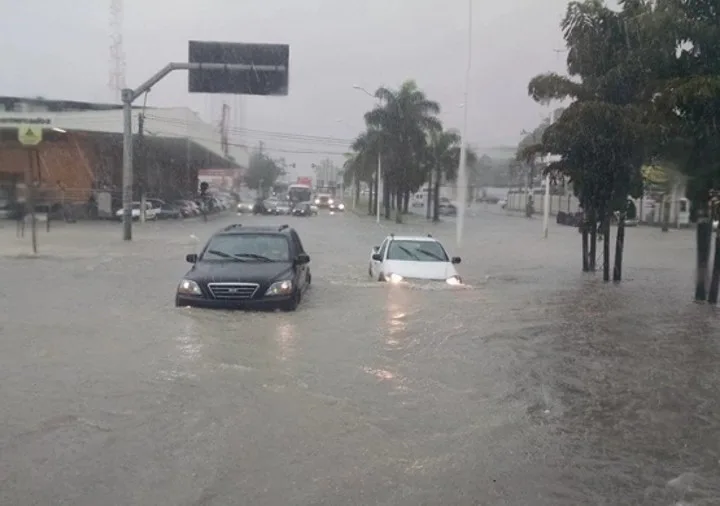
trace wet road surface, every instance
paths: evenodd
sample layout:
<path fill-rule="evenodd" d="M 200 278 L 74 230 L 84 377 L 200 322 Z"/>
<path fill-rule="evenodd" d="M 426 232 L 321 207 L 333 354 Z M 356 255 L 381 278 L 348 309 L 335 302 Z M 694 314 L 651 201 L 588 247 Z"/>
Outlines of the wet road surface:
<path fill-rule="evenodd" d="M 137 228 L 134 243 L 121 243 L 118 224 L 62 226 L 41 239 L 41 258 L 18 257 L 13 230 L 2 231 L 0 342 L 0 504 L 17 505 L 421 505 L 517 505 L 720 504 L 720 327 L 716 310 L 690 303 L 693 254 L 691 233 L 638 229 L 628 231 L 625 281 L 616 287 L 579 272 L 579 236 L 574 229 L 552 226 L 550 241 L 541 239 L 540 222 L 490 211 L 468 218 L 463 249 L 453 248 L 454 224 L 403 226 L 402 233 L 430 231 L 464 260 L 458 267 L 469 288 L 390 287 L 367 280 L 368 251 L 392 230 L 351 214 L 307 219 L 241 218 L 245 222 L 294 223 L 312 260 L 313 286 L 297 313 L 231 312 L 173 308 L 173 290 L 187 267 L 183 257 L 194 248 L 191 234 L 203 239 L 235 216 L 213 221 L 147 224 Z"/>

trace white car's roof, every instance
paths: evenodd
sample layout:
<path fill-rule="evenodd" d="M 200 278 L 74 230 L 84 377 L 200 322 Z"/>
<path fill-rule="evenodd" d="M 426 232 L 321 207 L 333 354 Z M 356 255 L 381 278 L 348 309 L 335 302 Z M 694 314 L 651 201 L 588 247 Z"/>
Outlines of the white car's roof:
<path fill-rule="evenodd" d="M 387 239 L 394 240 L 410 241 L 423 242 L 439 242 L 438 240 L 432 237 L 424 236 L 388 236 Z"/>

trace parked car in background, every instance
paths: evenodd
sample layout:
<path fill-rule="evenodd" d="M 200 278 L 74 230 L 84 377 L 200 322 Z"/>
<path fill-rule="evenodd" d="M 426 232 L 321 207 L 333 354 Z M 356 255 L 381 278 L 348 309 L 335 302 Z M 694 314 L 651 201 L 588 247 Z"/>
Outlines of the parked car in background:
<path fill-rule="evenodd" d="M 190 201 L 184 200 L 178 200 L 173 203 L 180 211 L 183 217 L 190 217 L 195 216 L 199 214 L 199 210 L 196 205 Z"/>
<path fill-rule="evenodd" d="M 145 202 L 145 220 L 149 221 L 157 219 L 158 209 L 154 208 L 150 202 Z M 133 202 L 131 212 L 133 220 L 139 220 L 141 216 L 141 202 Z M 115 215 L 117 219 L 122 220 L 123 216 L 123 210 L 122 208 L 116 211 Z"/>
<path fill-rule="evenodd" d="M 457 216 L 457 208 L 454 204 L 447 202 L 443 202 L 439 204 L 438 213 L 442 216 Z"/>
<path fill-rule="evenodd" d="M 157 219 L 179 219 L 183 217 L 182 211 L 178 206 L 171 204 L 164 203 L 166 204 L 161 205 L 157 213 Z"/>

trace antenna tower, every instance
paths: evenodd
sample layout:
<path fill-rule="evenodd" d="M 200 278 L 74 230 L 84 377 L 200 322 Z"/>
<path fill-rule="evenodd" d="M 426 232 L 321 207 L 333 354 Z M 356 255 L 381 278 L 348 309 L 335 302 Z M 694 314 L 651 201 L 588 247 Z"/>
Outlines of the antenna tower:
<path fill-rule="evenodd" d="M 108 85 L 113 94 L 113 98 L 119 102 L 121 98 L 121 90 L 126 87 L 125 74 L 126 67 L 125 54 L 123 48 L 123 0 L 110 0 L 110 39 L 111 37 L 110 51 L 109 80 Z"/>

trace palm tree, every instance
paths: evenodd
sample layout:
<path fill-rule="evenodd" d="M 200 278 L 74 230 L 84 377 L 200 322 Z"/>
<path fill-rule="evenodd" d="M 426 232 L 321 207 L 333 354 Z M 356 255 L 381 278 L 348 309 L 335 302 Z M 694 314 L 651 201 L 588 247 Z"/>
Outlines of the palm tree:
<path fill-rule="evenodd" d="M 369 195 L 368 210 L 368 214 L 374 214 L 378 199 L 379 182 L 376 177 L 378 156 L 384 143 L 385 133 L 379 130 L 369 128 L 355 139 L 351 147 L 354 154 L 352 161 L 347 160 L 348 167 L 358 182 L 363 182 L 367 183 L 370 190 Z M 359 193 L 359 184 L 356 187 L 357 196 Z"/>
<path fill-rule="evenodd" d="M 398 90 L 380 87 L 374 95 L 383 103 L 365 114 L 365 119 L 369 128 L 383 132 L 383 170 L 385 210 L 386 219 L 390 218 L 391 194 L 395 197 L 397 211 L 396 220 L 399 224 L 402 220 L 403 200 L 407 201 L 410 193 L 420 187 L 424 178 L 422 164 L 426 150 L 426 137 L 428 132 L 441 129 L 441 123 L 436 117 L 440 110 L 439 104 L 428 99 L 412 79 L 404 82 Z"/>

